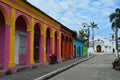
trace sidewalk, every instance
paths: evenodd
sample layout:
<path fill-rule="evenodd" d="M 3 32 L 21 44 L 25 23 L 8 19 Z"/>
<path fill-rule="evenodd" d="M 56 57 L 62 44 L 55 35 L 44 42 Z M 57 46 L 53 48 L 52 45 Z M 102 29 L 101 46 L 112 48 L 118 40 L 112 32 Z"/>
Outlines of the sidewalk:
<path fill-rule="evenodd" d="M 68 66 L 69 67 L 71 67 L 79 63 L 88 59 L 89 58 L 82 57 L 80 58 L 76 58 L 66 61 L 61 62 L 57 64 L 51 65 L 39 65 L 41 66 L 34 68 L 36 69 L 30 69 L 15 73 L 15 74 L 3 76 L 4 77 L 0 77 L 0 80 L 33 80 L 37 78 L 47 74 L 54 71 L 64 67 Z M 71 66 L 70 66 L 67 65 L 71 65 Z M 70 64 L 74 64 L 72 65 Z"/>

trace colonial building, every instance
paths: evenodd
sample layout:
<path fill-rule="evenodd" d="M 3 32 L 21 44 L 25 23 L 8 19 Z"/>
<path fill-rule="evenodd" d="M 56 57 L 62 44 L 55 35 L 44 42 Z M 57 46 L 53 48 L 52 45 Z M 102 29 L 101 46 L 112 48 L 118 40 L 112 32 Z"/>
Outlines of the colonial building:
<path fill-rule="evenodd" d="M 114 38 L 115 34 L 113 31 L 110 35 L 110 40 L 107 39 L 100 35 L 96 35 L 94 38 L 94 48 L 93 46 L 93 42 L 91 39 L 90 44 L 90 51 L 93 52 L 97 53 L 98 54 L 111 54 L 115 52 L 116 51 L 115 48 L 116 50 L 115 45 L 115 36 Z"/>
<path fill-rule="evenodd" d="M 78 38 L 74 38 L 74 55 L 72 55 L 76 58 L 77 57 L 79 57 L 83 56 L 83 49 L 84 45 L 83 42 L 81 42 Z"/>
<path fill-rule="evenodd" d="M 53 54 L 57 56 L 57 61 L 66 60 L 65 54 L 66 56 L 66 54 L 70 56 L 71 59 L 73 56 L 73 40 L 72 31 L 66 27 L 38 9 L 27 2 L 25 1 L 27 0 L 0 0 L 0 45 L 1 43 L 0 50 L 0 69 L 6 70 L 9 69 L 13 70 L 15 73 L 17 69 L 17 66 L 23 65 L 27 66 L 31 66 L 35 64 L 36 63 L 45 63 L 49 61 L 49 55 L 51 55 Z"/>

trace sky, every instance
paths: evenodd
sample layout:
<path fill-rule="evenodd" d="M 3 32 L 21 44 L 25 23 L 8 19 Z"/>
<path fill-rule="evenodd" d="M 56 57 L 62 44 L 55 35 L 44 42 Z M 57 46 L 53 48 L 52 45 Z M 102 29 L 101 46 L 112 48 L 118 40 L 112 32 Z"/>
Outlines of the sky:
<path fill-rule="evenodd" d="M 77 31 L 77 32 L 81 30 L 82 28 L 82 23 L 88 23 L 86 24 L 90 25 L 90 22 L 95 22 L 99 28 L 100 29 L 96 29 L 94 30 L 95 35 L 102 35 L 104 37 L 109 39 L 110 37 L 110 32 L 112 31 L 111 28 L 111 24 L 109 20 L 109 15 L 114 12 L 116 8 L 120 8 L 120 1 L 118 0 L 26 0 L 30 3 L 44 12 L 50 16 L 54 19 L 61 23 L 70 29 L 73 30 Z M 119 34 L 117 35 L 120 35 L 120 31 L 119 29 Z M 91 29 L 90 30 L 91 32 Z"/>

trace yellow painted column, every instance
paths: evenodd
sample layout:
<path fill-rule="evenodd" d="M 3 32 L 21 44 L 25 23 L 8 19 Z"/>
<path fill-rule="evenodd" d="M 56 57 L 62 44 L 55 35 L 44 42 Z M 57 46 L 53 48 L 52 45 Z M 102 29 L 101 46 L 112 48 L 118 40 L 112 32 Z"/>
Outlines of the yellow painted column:
<path fill-rule="evenodd" d="M 44 62 L 48 61 L 46 59 L 46 24 L 45 22 L 43 30 L 44 36 Z"/>
<path fill-rule="evenodd" d="M 34 54 L 33 55 L 34 45 L 34 18 L 32 18 L 31 21 L 31 26 L 32 28 L 31 32 L 30 36 L 31 34 L 31 38 L 30 41 L 31 39 L 30 46 L 30 64 L 34 64 L 34 58 L 33 60 Z"/>
<path fill-rule="evenodd" d="M 50 37 L 52 41 L 52 45 L 51 43 L 52 47 L 52 54 L 55 54 L 55 47 L 54 49 L 55 45 L 55 36 L 54 31 L 51 31 L 51 33 Z"/>
<path fill-rule="evenodd" d="M 58 37 L 59 43 L 58 42 L 59 46 L 59 58 L 61 62 L 61 32 Z"/>
<path fill-rule="evenodd" d="M 14 56 L 15 52 L 14 54 L 15 41 L 15 20 L 16 16 L 15 18 L 16 14 L 15 16 L 16 10 L 13 8 L 11 8 L 11 21 L 10 34 L 10 48 L 9 61 L 9 67 L 14 67 L 15 65 Z"/>

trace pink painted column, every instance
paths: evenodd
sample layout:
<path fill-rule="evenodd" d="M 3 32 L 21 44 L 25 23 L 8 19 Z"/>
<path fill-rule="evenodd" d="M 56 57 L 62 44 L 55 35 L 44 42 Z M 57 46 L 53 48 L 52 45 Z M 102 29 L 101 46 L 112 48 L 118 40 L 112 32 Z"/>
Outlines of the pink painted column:
<path fill-rule="evenodd" d="M 30 65 L 30 40 L 31 42 L 30 38 L 31 40 L 30 35 L 31 32 L 29 31 L 27 31 L 27 44 L 26 49 L 27 47 L 26 52 L 26 64 L 29 65 Z"/>
<path fill-rule="evenodd" d="M 61 54 L 60 56 L 60 41 L 61 40 L 57 39 L 57 48 L 56 46 L 57 50 L 57 57 L 58 61 L 62 61 L 60 59 Z"/>
<path fill-rule="evenodd" d="M 5 30 L 5 35 L 4 46 L 3 44 L 4 48 L 4 53 L 3 51 L 4 56 L 4 60 L 2 61 L 4 61 L 3 65 L 4 63 L 3 67 L 4 65 L 4 69 L 8 69 L 9 59 L 10 46 L 10 25 L 6 25 Z"/>
<path fill-rule="evenodd" d="M 49 51 L 50 49 L 49 54 L 52 55 L 53 53 L 52 54 L 53 48 L 53 46 L 52 48 L 53 44 L 53 38 L 50 37 L 50 40 Z"/>
<path fill-rule="evenodd" d="M 62 42 L 62 60 L 65 60 L 65 41 L 64 40 L 60 41 Z"/>
<path fill-rule="evenodd" d="M 40 40 L 41 41 L 39 47 L 40 45 L 40 47 L 39 51 L 40 49 L 39 53 L 40 51 L 39 56 L 39 61 L 42 63 L 44 63 L 44 37 L 45 36 L 41 35 Z"/>

